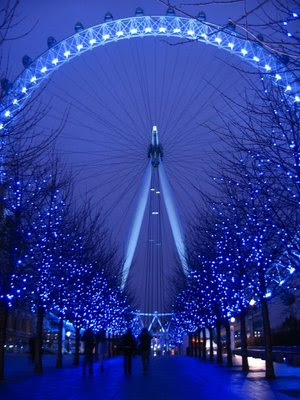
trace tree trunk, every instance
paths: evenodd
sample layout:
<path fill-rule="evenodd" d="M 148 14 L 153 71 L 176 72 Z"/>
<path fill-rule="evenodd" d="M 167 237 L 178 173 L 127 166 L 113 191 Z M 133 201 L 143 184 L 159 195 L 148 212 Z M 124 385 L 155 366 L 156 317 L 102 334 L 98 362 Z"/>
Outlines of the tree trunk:
<path fill-rule="evenodd" d="M 272 351 L 271 330 L 269 316 L 269 312 L 267 300 L 263 297 L 261 300 L 264 331 L 265 349 L 266 371 L 266 378 L 269 379 L 275 379 L 275 375 L 273 362 Z"/>
<path fill-rule="evenodd" d="M 196 336 L 197 346 L 197 356 L 200 358 L 202 354 L 202 348 L 201 335 L 200 328 L 197 332 Z"/>
<path fill-rule="evenodd" d="M 56 363 L 56 368 L 62 368 L 62 350 L 63 336 L 62 338 L 63 332 L 63 318 L 59 318 L 58 338 L 57 356 Z"/>
<path fill-rule="evenodd" d="M 233 364 L 232 359 L 231 339 L 230 324 L 227 318 L 225 322 L 226 336 L 226 343 L 227 361 L 227 365 L 228 367 L 232 367 Z"/>
<path fill-rule="evenodd" d="M 194 354 L 193 338 L 193 334 L 190 334 L 190 356 L 193 356 Z"/>
<path fill-rule="evenodd" d="M 207 359 L 206 354 L 206 329 L 205 326 L 202 330 L 203 334 L 203 349 L 202 358 L 205 362 L 206 361 L 206 357 Z"/>
<path fill-rule="evenodd" d="M 73 364 L 77 366 L 79 365 L 79 359 L 80 341 L 80 328 L 75 327 L 75 346 L 74 359 Z"/>
<path fill-rule="evenodd" d="M 214 360 L 213 345 L 213 328 L 211 327 L 209 328 L 210 338 L 210 361 L 213 361 Z"/>
<path fill-rule="evenodd" d="M 192 334 L 189 334 L 189 356 L 192 356 Z"/>
<path fill-rule="evenodd" d="M 95 361 L 99 361 L 99 349 L 98 351 L 99 347 L 99 343 L 98 339 L 96 339 L 95 348 Z"/>
<path fill-rule="evenodd" d="M 8 313 L 9 308 L 6 300 L 2 299 L 0 302 L 0 380 L 4 380 L 4 374 L 5 354 L 5 348 L 7 327 Z"/>
<path fill-rule="evenodd" d="M 195 335 L 193 332 L 192 337 L 192 356 L 195 356 L 196 354 L 196 346 Z"/>
<path fill-rule="evenodd" d="M 112 356 L 111 345 L 111 335 L 109 332 L 108 337 L 108 357 L 110 358 Z"/>
<path fill-rule="evenodd" d="M 242 366 L 242 371 L 245 372 L 249 372 L 248 356 L 247 345 L 247 341 L 246 322 L 246 314 L 245 310 L 241 312 L 240 319 L 240 326 L 241 346 Z"/>
<path fill-rule="evenodd" d="M 193 333 L 192 336 L 192 356 L 195 356 L 196 354 L 197 349 L 196 346 L 197 346 L 195 337 L 195 333 Z"/>
<path fill-rule="evenodd" d="M 42 307 L 38 307 L 37 313 L 36 330 L 35 351 L 35 372 L 40 373 L 42 372 L 42 355 L 43 335 L 43 328 L 44 308 Z"/>
<path fill-rule="evenodd" d="M 221 331 L 221 325 L 219 320 L 217 320 L 216 324 L 217 342 L 217 361 L 220 365 L 223 361 L 222 354 L 222 348 Z"/>

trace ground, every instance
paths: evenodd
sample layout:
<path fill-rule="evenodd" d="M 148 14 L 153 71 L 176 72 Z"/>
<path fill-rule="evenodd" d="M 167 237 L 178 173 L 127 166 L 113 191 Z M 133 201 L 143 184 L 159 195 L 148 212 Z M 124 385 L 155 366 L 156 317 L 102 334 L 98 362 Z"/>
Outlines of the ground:
<path fill-rule="evenodd" d="M 104 373 L 100 372 L 98 363 L 94 363 L 94 373 L 92 377 L 82 377 L 82 368 L 72 368 L 70 356 L 64 359 L 65 367 L 61 370 L 55 370 L 55 360 L 53 356 L 46 356 L 44 361 L 45 367 L 43 374 L 37 375 L 31 372 L 32 368 L 27 356 L 8 356 L 7 378 L 0 386 L 0 398 L 10 400 L 140 400 L 175 400 L 179 399 L 232 400 L 291 400 L 300 397 L 300 368 L 290 367 L 280 364 L 275 366 L 278 377 L 275 381 L 269 382 L 264 379 L 263 364 L 261 360 L 250 359 L 252 372 L 246 375 L 241 372 L 240 365 L 240 358 L 236 357 L 235 367 L 229 369 L 225 366 L 219 366 L 214 363 L 204 362 L 195 358 L 180 356 L 151 358 L 151 369 L 147 375 L 142 374 L 141 361 L 137 356 L 134 360 L 132 377 L 124 377 L 122 369 L 122 358 L 114 358 L 107 360 Z"/>

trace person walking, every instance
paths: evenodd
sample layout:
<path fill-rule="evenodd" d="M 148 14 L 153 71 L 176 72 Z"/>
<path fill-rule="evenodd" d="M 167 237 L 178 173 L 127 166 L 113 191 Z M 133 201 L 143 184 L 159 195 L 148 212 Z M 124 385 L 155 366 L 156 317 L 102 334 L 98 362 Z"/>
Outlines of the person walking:
<path fill-rule="evenodd" d="M 140 335 L 138 337 L 139 342 L 139 346 L 141 354 L 143 369 L 145 373 L 148 371 L 149 367 L 151 344 L 152 337 L 149 333 L 147 329 L 148 328 L 143 328 Z"/>
<path fill-rule="evenodd" d="M 103 372 L 104 372 L 104 360 L 107 356 L 108 350 L 108 342 L 106 336 L 106 334 L 104 330 L 101 330 L 97 336 L 98 344 L 98 351 L 100 363 L 100 371 Z"/>
<path fill-rule="evenodd" d="M 128 329 L 124 335 L 123 334 L 121 345 L 123 353 L 124 359 L 124 374 L 127 375 L 131 375 L 132 369 L 132 356 L 136 348 L 136 345 L 134 337 L 130 329 Z"/>
<path fill-rule="evenodd" d="M 95 336 L 93 332 L 89 327 L 84 333 L 81 339 L 83 341 L 84 345 L 84 356 L 83 369 L 83 373 L 84 377 L 86 374 L 86 370 L 88 364 L 89 367 L 89 375 L 92 375 L 93 371 L 93 351 L 95 344 Z"/>

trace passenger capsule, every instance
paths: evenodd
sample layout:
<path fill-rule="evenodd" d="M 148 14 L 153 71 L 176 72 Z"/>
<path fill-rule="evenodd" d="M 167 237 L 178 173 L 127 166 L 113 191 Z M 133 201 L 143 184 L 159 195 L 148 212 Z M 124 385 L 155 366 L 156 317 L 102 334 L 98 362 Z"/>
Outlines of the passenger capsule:
<path fill-rule="evenodd" d="M 230 21 L 226 24 L 225 29 L 226 31 L 231 32 L 235 32 L 236 28 L 236 25 L 232 22 Z"/>
<path fill-rule="evenodd" d="M 197 20 L 201 22 L 205 22 L 206 20 L 206 13 L 204 11 L 200 11 L 197 16 Z"/>
<path fill-rule="evenodd" d="M 258 41 L 258 43 L 259 41 L 261 45 L 262 43 L 260 42 L 264 42 L 264 37 L 260 32 L 256 37 Z"/>
<path fill-rule="evenodd" d="M 76 33 L 78 33 L 84 30 L 84 26 L 83 25 L 81 22 L 77 22 L 74 27 Z"/>
<path fill-rule="evenodd" d="M 8 79 L 4 78 L 1 81 L 1 86 L 2 90 L 6 95 L 9 92 L 12 87 L 12 84 Z"/>
<path fill-rule="evenodd" d="M 28 68 L 32 63 L 32 59 L 27 55 L 24 55 L 22 59 L 22 61 L 24 68 Z"/>
<path fill-rule="evenodd" d="M 138 17 L 144 16 L 144 12 L 142 8 L 140 7 L 138 7 L 135 12 L 135 16 Z"/>
<path fill-rule="evenodd" d="M 49 38 L 48 36 L 47 43 L 49 49 L 55 46 L 57 43 L 56 39 L 54 37 L 50 36 Z"/>
<path fill-rule="evenodd" d="M 169 7 L 166 12 L 166 15 L 169 16 L 175 16 L 175 10 L 171 7 Z"/>
<path fill-rule="evenodd" d="M 113 20 L 113 17 L 111 13 L 109 12 L 108 11 L 105 15 L 104 20 L 105 22 L 109 22 Z"/>

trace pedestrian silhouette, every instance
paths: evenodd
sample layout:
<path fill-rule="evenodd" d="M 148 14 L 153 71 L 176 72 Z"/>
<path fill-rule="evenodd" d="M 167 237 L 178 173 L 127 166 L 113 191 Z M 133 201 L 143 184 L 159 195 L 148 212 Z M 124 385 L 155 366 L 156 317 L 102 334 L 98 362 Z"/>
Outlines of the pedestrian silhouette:
<path fill-rule="evenodd" d="M 84 345 L 84 353 L 83 372 L 84 376 L 86 375 L 86 371 L 87 365 L 89 368 L 89 374 L 92 375 L 93 371 L 93 351 L 95 344 L 95 336 L 93 332 L 89 327 L 84 333 L 81 339 L 83 341 Z"/>
<path fill-rule="evenodd" d="M 124 335 L 123 334 L 121 345 L 124 358 L 124 371 L 125 375 L 131 375 L 132 367 L 132 356 L 136 348 L 136 343 L 133 335 L 130 329 L 128 329 Z"/>
<path fill-rule="evenodd" d="M 97 337 L 98 343 L 98 351 L 100 363 L 100 371 L 103 372 L 104 372 L 104 361 L 107 356 L 108 350 L 108 342 L 106 338 L 106 335 L 104 330 L 102 330 L 98 333 Z"/>
<path fill-rule="evenodd" d="M 140 335 L 138 336 L 139 346 L 141 354 L 143 369 L 144 372 L 147 372 L 149 368 L 149 364 L 151 347 L 151 343 L 152 337 L 149 333 L 147 329 L 148 328 L 143 328 Z"/>

